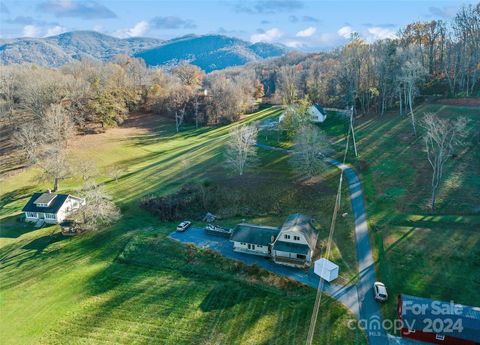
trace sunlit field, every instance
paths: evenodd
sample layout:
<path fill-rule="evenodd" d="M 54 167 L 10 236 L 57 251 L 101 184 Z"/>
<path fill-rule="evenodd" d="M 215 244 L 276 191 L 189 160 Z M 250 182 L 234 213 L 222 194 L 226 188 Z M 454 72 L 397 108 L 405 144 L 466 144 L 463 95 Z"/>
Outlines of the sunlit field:
<path fill-rule="evenodd" d="M 27 169 L 2 180 L 1 239 L 0 253 L 2 262 L 0 274 L 2 302 L 0 319 L 2 342 L 10 344 L 49 343 L 54 344 L 97 344 L 102 343 L 145 344 L 149 343 L 204 344 L 246 343 L 255 344 L 297 344 L 305 341 L 316 292 L 255 268 L 249 268 L 211 253 L 182 245 L 166 238 L 176 224 L 163 223 L 138 207 L 139 200 L 146 195 L 171 193 L 186 183 L 207 178 L 222 181 L 234 178 L 224 166 L 223 150 L 230 126 L 218 128 L 185 128 L 177 135 L 172 123 L 153 117 L 145 121 L 140 117 L 106 133 L 79 137 L 70 143 L 71 154 L 77 159 L 87 157 L 95 159 L 99 168 L 98 182 L 103 182 L 124 214 L 121 221 L 106 229 L 71 238 L 63 238 L 57 226 L 36 229 L 19 221 L 19 212 L 31 193 L 50 187 L 38 181 L 36 169 Z M 326 298 L 317 325 L 318 329 L 315 344 L 348 343 L 365 344 L 364 334 L 349 331 L 345 322 L 352 316 L 338 303 Z M 259 150 L 259 162 L 255 172 L 249 171 L 245 177 L 248 182 L 265 189 L 275 182 L 287 188 L 298 180 L 284 155 Z M 324 178 L 313 185 L 321 192 L 308 198 L 299 211 L 310 212 L 319 220 L 321 236 L 326 237 L 338 174 L 334 169 L 325 172 Z M 348 279 L 356 271 L 351 219 L 347 216 L 339 225 L 336 254 L 344 270 L 344 279 Z M 296 210 L 293 206 L 274 216 L 260 215 L 249 220 L 260 223 L 279 225 L 287 214 Z M 256 121 L 279 113 L 280 109 L 270 108 L 246 117 L 244 121 Z M 72 178 L 61 183 L 61 191 L 74 193 L 81 186 L 78 178 Z M 107 176 L 106 172 L 112 165 L 122 170 L 117 181 Z M 240 220 L 230 219 L 225 223 L 232 224 Z M 349 211 L 349 204 L 345 203 L 345 210 Z"/>

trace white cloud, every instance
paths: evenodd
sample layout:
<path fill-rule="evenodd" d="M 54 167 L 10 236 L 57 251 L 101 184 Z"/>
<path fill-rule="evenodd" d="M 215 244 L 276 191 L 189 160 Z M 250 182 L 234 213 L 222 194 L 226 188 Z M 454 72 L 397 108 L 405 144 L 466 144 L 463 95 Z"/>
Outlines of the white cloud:
<path fill-rule="evenodd" d="M 149 28 L 149 23 L 146 21 L 140 21 L 131 28 L 127 29 L 121 29 L 115 32 L 115 36 L 122 38 L 135 37 L 142 36 L 148 32 Z"/>
<path fill-rule="evenodd" d="M 293 48 L 300 48 L 304 46 L 305 46 L 305 44 L 299 41 L 293 40 L 288 40 L 283 43 L 288 47 Z"/>
<path fill-rule="evenodd" d="M 324 32 L 319 36 L 318 41 L 322 44 L 328 45 L 333 44 L 338 41 L 341 37 L 335 32 Z"/>
<path fill-rule="evenodd" d="M 27 25 L 23 27 L 23 37 L 36 37 L 40 36 L 41 29 L 38 27 L 34 25 Z"/>
<path fill-rule="evenodd" d="M 338 30 L 337 33 L 338 35 L 344 37 L 342 38 L 348 39 L 352 36 L 351 35 L 354 31 L 352 27 L 350 26 L 344 26 Z"/>
<path fill-rule="evenodd" d="M 367 40 L 372 41 L 374 41 L 380 39 L 387 39 L 387 38 L 391 39 L 396 38 L 396 34 L 395 34 L 394 30 L 388 28 L 380 27 L 371 27 L 366 31 L 368 31 Z"/>
<path fill-rule="evenodd" d="M 63 33 L 67 31 L 67 29 L 66 28 L 59 25 L 57 25 L 55 26 L 47 29 L 47 31 L 45 37 L 58 35 Z"/>
<path fill-rule="evenodd" d="M 276 28 L 272 28 L 264 32 L 251 35 L 250 40 L 252 43 L 263 42 L 271 43 L 277 40 L 283 36 L 283 34 L 280 29 Z"/>
<path fill-rule="evenodd" d="M 309 37 L 316 33 L 316 28 L 312 26 L 311 26 L 307 28 L 298 32 L 297 32 L 296 36 L 299 37 Z"/>

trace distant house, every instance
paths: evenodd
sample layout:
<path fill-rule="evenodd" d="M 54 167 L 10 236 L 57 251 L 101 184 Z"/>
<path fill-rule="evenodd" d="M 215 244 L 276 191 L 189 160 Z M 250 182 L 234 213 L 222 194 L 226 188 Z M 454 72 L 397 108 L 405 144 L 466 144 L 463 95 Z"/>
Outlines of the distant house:
<path fill-rule="evenodd" d="M 310 115 L 311 122 L 316 123 L 322 123 L 326 120 L 327 114 L 326 116 L 326 112 L 324 109 L 320 104 L 316 103 L 312 105 L 311 105 L 308 110 L 308 114 Z M 279 118 L 279 122 L 281 123 L 284 119 L 285 118 L 285 114 L 281 114 Z"/>
<path fill-rule="evenodd" d="M 274 262 L 288 266 L 301 267 L 310 266 L 314 251 L 317 239 L 317 234 L 310 217 L 300 214 L 293 214 L 289 216 L 280 229 L 275 227 L 254 225 L 242 223 L 237 226 L 234 231 L 231 238 L 234 251 L 274 258 Z"/>
<path fill-rule="evenodd" d="M 312 223 L 312 219 L 305 215 L 297 213 L 289 216 L 282 226 L 277 238 L 272 247 L 272 255 L 274 262 L 286 265 L 299 267 L 310 266 L 312 258 L 314 253 L 317 240 L 317 232 Z"/>
<path fill-rule="evenodd" d="M 28 222 L 36 222 L 41 221 L 52 224 L 64 222 L 64 219 L 79 209 L 85 204 L 85 200 L 68 194 L 59 194 L 48 192 L 44 193 L 34 193 L 22 210 L 23 211 Z"/>
<path fill-rule="evenodd" d="M 402 294 L 398 299 L 398 315 L 402 323 L 401 333 L 402 337 L 415 339 L 436 344 L 459 345 L 475 345 L 480 343 L 480 308 L 439 301 Z"/>
<path fill-rule="evenodd" d="M 233 242 L 233 251 L 269 257 L 271 254 L 271 247 L 277 236 L 280 230 L 276 227 L 264 226 L 242 223 L 235 228 L 230 240 Z"/>

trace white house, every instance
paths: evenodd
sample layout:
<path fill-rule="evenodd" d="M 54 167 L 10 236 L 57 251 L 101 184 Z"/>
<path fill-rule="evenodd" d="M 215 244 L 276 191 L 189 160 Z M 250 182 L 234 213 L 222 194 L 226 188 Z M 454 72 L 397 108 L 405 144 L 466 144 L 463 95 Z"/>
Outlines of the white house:
<path fill-rule="evenodd" d="M 34 193 L 22 210 L 23 211 L 28 222 L 36 222 L 41 221 L 52 224 L 61 223 L 67 217 L 85 205 L 85 200 L 68 194 L 58 194 L 49 192 L 43 193 Z"/>
<path fill-rule="evenodd" d="M 272 257 L 275 263 L 296 267 L 303 267 L 310 266 L 314 253 L 317 240 L 317 232 L 312 223 L 311 218 L 305 215 L 296 213 L 289 216 L 280 229 L 275 227 L 254 225 L 242 223 L 237 226 L 234 230 L 230 240 L 233 242 L 233 251 L 268 257 Z"/>
<path fill-rule="evenodd" d="M 312 223 L 312 219 L 305 215 L 297 213 L 288 216 L 288 217 L 282 226 L 278 235 L 272 247 L 272 255 L 274 262 L 288 266 L 301 267 L 310 266 L 314 253 L 317 240 L 317 232 Z"/>
<path fill-rule="evenodd" d="M 277 237 L 280 230 L 275 227 L 254 225 L 242 223 L 237 226 L 234 230 L 230 240 L 233 242 L 233 247 L 234 251 L 263 256 L 268 257 L 271 255 L 271 246 Z"/>
<path fill-rule="evenodd" d="M 323 107 L 320 104 L 316 103 L 312 105 L 308 108 L 308 113 L 311 119 L 311 122 L 316 123 L 323 123 L 326 119 L 327 117 L 326 112 Z M 285 117 L 285 116 L 284 112 L 279 118 L 279 122 L 281 123 Z"/>

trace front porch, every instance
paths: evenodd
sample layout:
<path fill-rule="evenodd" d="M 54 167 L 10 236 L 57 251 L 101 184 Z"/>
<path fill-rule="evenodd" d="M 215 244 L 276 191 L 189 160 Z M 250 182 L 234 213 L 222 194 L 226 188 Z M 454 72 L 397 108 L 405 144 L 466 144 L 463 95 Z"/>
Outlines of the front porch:
<path fill-rule="evenodd" d="M 301 267 L 301 268 L 309 266 L 307 262 L 306 258 L 294 258 L 276 255 L 275 257 L 274 255 L 274 262 L 280 264 L 297 267 Z"/>

